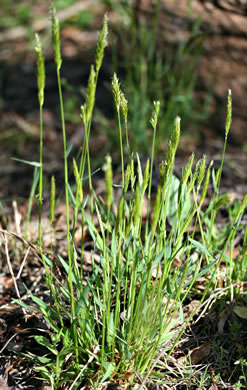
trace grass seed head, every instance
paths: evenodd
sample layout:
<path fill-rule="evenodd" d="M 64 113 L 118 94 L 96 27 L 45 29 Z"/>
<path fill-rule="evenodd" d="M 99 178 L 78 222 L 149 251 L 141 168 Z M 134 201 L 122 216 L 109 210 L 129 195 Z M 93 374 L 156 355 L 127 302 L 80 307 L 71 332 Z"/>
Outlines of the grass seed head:
<path fill-rule="evenodd" d="M 166 173 L 167 167 L 166 169 L 167 164 L 166 161 L 162 161 L 160 165 L 160 186 L 163 193 L 165 187 L 166 181 Z"/>
<path fill-rule="evenodd" d="M 116 73 L 114 73 L 112 83 L 114 99 L 117 111 L 119 114 L 120 106 L 120 84 L 118 79 Z"/>
<path fill-rule="evenodd" d="M 101 67 L 104 55 L 104 50 L 107 45 L 108 25 L 108 18 L 106 13 L 104 16 L 104 18 L 102 28 L 102 29 L 99 35 L 96 50 L 95 65 L 96 71 L 97 76 Z"/>
<path fill-rule="evenodd" d="M 87 124 L 89 123 L 92 116 L 93 109 L 95 100 L 96 80 L 96 75 L 95 70 L 93 65 L 92 65 L 90 70 L 90 74 L 89 76 L 87 89 L 86 96 L 86 118 Z"/>
<path fill-rule="evenodd" d="M 194 160 L 194 156 L 195 157 L 194 153 L 192 153 L 187 164 L 186 165 L 184 169 L 182 180 L 182 185 L 185 186 L 192 172 L 192 168 Z"/>
<path fill-rule="evenodd" d="M 197 185 L 197 193 L 199 192 L 201 185 L 201 184 L 203 180 L 205 175 L 206 165 L 206 157 L 207 156 L 203 155 L 203 158 L 199 160 L 198 170 Z"/>
<path fill-rule="evenodd" d="M 58 19 L 56 15 L 56 10 L 53 4 L 51 7 L 52 27 L 52 38 L 54 54 L 54 57 L 57 68 L 57 71 L 59 71 L 61 67 L 62 63 L 62 60 L 60 46 L 60 40 L 59 23 Z"/>
<path fill-rule="evenodd" d="M 128 102 L 125 97 L 123 92 L 121 90 L 120 93 L 120 106 L 122 114 L 124 118 L 125 123 L 127 122 L 128 112 Z"/>
<path fill-rule="evenodd" d="M 231 91 L 229 88 L 228 93 L 228 98 L 227 111 L 227 115 L 225 129 L 225 138 L 227 138 L 230 129 L 232 118 L 232 98 Z"/>
<path fill-rule="evenodd" d="M 152 116 L 150 122 L 154 130 L 157 127 L 158 117 L 160 109 L 160 103 L 159 101 L 155 101 L 153 102 L 154 106 L 154 110 L 152 114 Z"/>
<path fill-rule="evenodd" d="M 37 57 L 37 78 L 38 92 L 39 102 L 41 106 L 43 106 L 44 100 L 45 77 L 45 70 L 44 59 L 41 45 L 40 40 L 38 34 L 36 34 L 35 37 L 35 49 Z"/>
<path fill-rule="evenodd" d="M 180 137 L 180 124 L 181 118 L 178 116 L 175 118 L 174 129 L 172 133 L 171 140 L 173 155 L 175 156 L 178 145 L 178 144 Z"/>
<path fill-rule="evenodd" d="M 86 103 L 84 103 L 81 107 L 81 113 L 80 115 L 83 121 L 85 127 L 87 124 L 87 110 Z"/>

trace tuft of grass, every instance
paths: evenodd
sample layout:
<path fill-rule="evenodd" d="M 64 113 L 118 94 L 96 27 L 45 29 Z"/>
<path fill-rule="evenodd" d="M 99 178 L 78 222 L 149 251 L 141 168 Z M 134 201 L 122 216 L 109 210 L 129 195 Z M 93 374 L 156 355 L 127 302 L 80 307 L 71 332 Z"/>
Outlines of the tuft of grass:
<path fill-rule="evenodd" d="M 87 161 L 89 180 L 91 180 L 90 157 L 88 145 L 98 76 L 102 63 L 107 36 L 107 18 L 105 16 L 97 47 L 95 63 L 91 68 L 85 102 L 81 108 L 81 115 L 85 130 L 85 134 L 80 161 L 73 160 L 76 187 L 74 191 L 68 180 L 68 163 L 69 153 L 67 149 L 60 71 L 62 60 L 60 50 L 59 26 L 54 6 L 52 12 L 52 28 L 54 55 L 56 63 L 64 148 L 64 177 L 67 231 L 67 258 L 58 257 L 67 279 L 65 284 L 53 275 L 52 259 L 43 254 L 41 224 L 39 242 L 50 292 L 50 302 L 46 303 L 30 293 L 35 306 L 30 306 L 19 300 L 21 306 L 41 314 L 49 326 L 50 333 L 45 336 L 35 336 L 36 341 L 48 350 L 45 356 L 29 356 L 37 362 L 36 369 L 40 374 L 41 379 L 49 382 L 53 389 L 59 389 L 66 384 L 70 389 L 89 384 L 98 390 L 107 381 L 129 383 L 132 387 L 142 378 L 142 389 L 151 375 L 154 381 L 165 383 L 163 371 L 159 369 L 161 360 L 167 362 L 187 326 L 198 308 L 218 284 L 220 267 L 226 263 L 224 284 L 231 290 L 232 298 L 240 294 L 246 271 L 247 227 L 244 227 L 242 252 L 238 262 L 234 262 L 232 257 L 236 233 L 243 228 L 241 223 L 247 200 L 247 196 L 232 210 L 224 239 L 219 243 L 213 242 L 216 215 L 221 206 L 228 203 L 228 198 L 219 192 L 220 180 L 224 159 L 224 148 L 220 170 L 215 174 L 211 163 L 207 164 L 205 156 L 194 165 L 194 154 L 190 157 L 179 180 L 173 175 L 174 162 L 180 135 L 180 118 L 176 116 L 168 143 L 166 159 L 160 166 L 160 183 L 156 191 L 151 194 L 152 176 L 160 103 L 155 100 L 150 121 L 153 129 L 151 161 L 147 160 L 144 171 L 138 154 L 131 154 L 128 133 L 127 113 L 129 108 L 115 73 L 113 77 L 113 95 L 118 117 L 122 173 L 121 194 L 118 204 L 114 199 L 114 177 L 110 156 L 106 157 L 104 168 L 106 188 L 106 205 L 97 198 L 91 181 L 89 198 L 83 198 L 83 182 L 85 178 L 85 167 Z M 80 223 L 82 231 L 87 227 L 93 243 L 91 254 L 92 269 L 85 286 L 83 276 L 83 264 L 84 242 L 81 238 L 81 260 L 74 242 L 75 227 Z M 203 278 L 205 286 L 198 305 L 186 319 L 184 311 L 185 303 L 192 293 L 198 278 Z M 42 113 L 41 109 L 40 146 L 40 163 L 36 163 L 40 170 L 39 204 L 42 205 Z M 124 166 L 124 152 L 121 123 L 121 114 L 126 124 L 126 143 L 128 147 L 128 165 Z M 50 224 L 53 223 L 55 203 L 55 184 L 52 178 L 51 193 Z M 215 193 L 208 206 L 203 205 L 212 178 Z M 231 114 L 231 96 L 229 91 L 226 127 L 226 140 L 229 131 Z M 38 95 L 42 109 L 44 84 L 38 81 Z M 148 203 L 146 215 L 144 211 L 147 198 Z M 96 263 L 96 254 L 100 259 L 100 263 Z M 230 247 L 230 256 L 226 253 Z"/>

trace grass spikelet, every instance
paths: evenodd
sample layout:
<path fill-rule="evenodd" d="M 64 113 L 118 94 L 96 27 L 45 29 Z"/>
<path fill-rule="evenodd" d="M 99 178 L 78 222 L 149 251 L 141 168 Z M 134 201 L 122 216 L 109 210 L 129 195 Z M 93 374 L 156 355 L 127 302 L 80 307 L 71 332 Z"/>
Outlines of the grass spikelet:
<path fill-rule="evenodd" d="M 43 106 L 44 100 L 45 77 L 45 70 L 44 59 L 41 45 L 40 40 L 38 34 L 35 35 L 35 40 L 36 44 L 35 45 L 35 49 L 37 57 L 37 79 L 38 91 L 38 95 L 40 106 Z"/>
<path fill-rule="evenodd" d="M 167 165 L 166 161 L 162 161 L 160 165 L 160 183 L 161 191 L 163 192 L 165 188 L 166 180 L 166 165 Z"/>
<path fill-rule="evenodd" d="M 203 180 L 205 175 L 206 165 L 206 156 L 204 155 L 202 159 L 199 160 L 198 170 L 197 183 L 197 193 L 199 192 L 201 185 L 201 184 Z"/>
<path fill-rule="evenodd" d="M 150 122 L 154 130 L 157 127 L 158 117 L 160 109 L 160 103 L 159 101 L 155 101 L 153 102 L 154 106 L 154 109 Z"/>
<path fill-rule="evenodd" d="M 175 119 L 174 129 L 172 133 L 171 139 L 171 143 L 173 154 L 173 156 L 175 156 L 178 145 L 178 144 L 180 137 L 180 123 L 181 119 L 178 115 Z"/>
<path fill-rule="evenodd" d="M 121 110 L 125 123 L 127 122 L 128 116 L 128 102 L 125 97 L 123 92 L 121 90 L 120 92 L 120 104 Z"/>
<path fill-rule="evenodd" d="M 101 67 L 104 55 L 104 50 L 107 45 L 108 25 L 108 18 L 106 13 L 104 16 L 103 22 L 102 29 L 99 35 L 96 50 L 95 65 L 96 71 L 97 76 Z"/>
<path fill-rule="evenodd" d="M 184 170 L 182 178 L 182 186 L 185 186 L 188 180 L 188 179 L 192 172 L 192 168 L 194 160 L 195 155 L 194 154 L 193 152 L 190 157 L 188 162 L 185 167 Z"/>
<path fill-rule="evenodd" d="M 52 38 L 54 54 L 54 57 L 57 68 L 57 71 L 60 70 L 62 64 L 62 60 L 60 46 L 60 38 L 59 27 L 59 23 L 58 19 L 56 15 L 56 10 L 53 4 L 51 7 L 52 27 Z"/>
<path fill-rule="evenodd" d="M 227 138 L 230 128 L 232 120 L 232 98 L 231 91 L 229 88 L 228 92 L 228 96 L 227 111 L 227 115 L 225 129 L 225 138 Z"/>
<path fill-rule="evenodd" d="M 96 75 L 95 70 L 93 65 L 92 64 L 90 71 L 90 72 L 87 89 L 86 98 L 86 125 L 87 127 L 91 119 L 94 105 L 95 100 L 96 80 Z"/>
<path fill-rule="evenodd" d="M 80 115 L 82 120 L 85 127 L 87 126 L 87 107 L 85 102 L 82 106 L 81 104 L 81 113 Z"/>
<path fill-rule="evenodd" d="M 117 111 L 118 115 L 119 114 L 120 108 L 120 86 L 119 81 L 117 77 L 116 73 L 114 73 L 112 81 L 113 93 L 115 103 Z"/>
<path fill-rule="evenodd" d="M 120 108 L 124 119 L 125 125 L 125 129 L 126 141 L 128 153 L 129 159 L 130 157 L 130 150 L 128 134 L 128 102 L 125 97 L 123 92 L 121 90 L 120 93 Z"/>

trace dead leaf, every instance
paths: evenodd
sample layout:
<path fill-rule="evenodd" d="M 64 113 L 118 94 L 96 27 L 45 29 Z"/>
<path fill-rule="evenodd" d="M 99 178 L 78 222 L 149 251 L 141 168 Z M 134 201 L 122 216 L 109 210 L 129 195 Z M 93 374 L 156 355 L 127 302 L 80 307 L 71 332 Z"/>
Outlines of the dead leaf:
<path fill-rule="evenodd" d="M 234 305 L 233 311 L 236 315 L 242 319 L 247 319 L 247 307 L 245 306 L 236 305 L 235 307 Z"/>
<path fill-rule="evenodd" d="M 206 358 L 209 354 L 211 349 L 211 344 L 208 342 L 207 342 L 196 348 L 191 351 L 190 356 L 192 365 L 196 365 L 197 364 L 202 360 Z"/>
<path fill-rule="evenodd" d="M 230 313 L 229 307 L 227 307 L 220 313 L 219 317 L 218 326 L 218 333 L 221 334 L 223 333 L 225 324 L 229 317 Z"/>

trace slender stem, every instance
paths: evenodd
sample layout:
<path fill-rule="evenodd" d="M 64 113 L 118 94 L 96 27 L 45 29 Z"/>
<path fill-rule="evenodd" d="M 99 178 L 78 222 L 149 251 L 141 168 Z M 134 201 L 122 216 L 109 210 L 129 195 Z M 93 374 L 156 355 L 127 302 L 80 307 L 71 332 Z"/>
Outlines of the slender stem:
<path fill-rule="evenodd" d="M 40 160 L 39 179 L 39 207 L 38 216 L 39 220 L 38 227 L 38 235 L 40 251 L 42 250 L 42 231 L 41 227 L 42 209 L 42 204 L 43 184 L 43 136 L 43 113 L 42 104 L 40 104 Z"/>
<path fill-rule="evenodd" d="M 130 161 L 130 148 L 129 144 L 128 131 L 128 127 L 127 120 L 125 120 L 125 126 L 126 140 L 128 155 Z"/>
<path fill-rule="evenodd" d="M 145 240 L 147 240 L 148 234 L 148 225 L 150 210 L 151 192 L 152 178 L 153 170 L 154 154 L 155 150 L 156 132 L 157 126 L 154 126 L 154 131 L 152 144 L 152 148 L 150 172 L 149 182 L 148 191 L 148 199 L 147 212 L 145 230 Z"/>
<path fill-rule="evenodd" d="M 67 245 L 69 265 L 68 280 L 68 285 L 70 293 L 71 301 L 72 328 L 74 340 L 75 347 L 76 359 L 77 363 L 79 362 L 78 349 L 78 344 L 77 331 L 75 321 L 75 302 L 73 289 L 72 274 L 72 254 L 70 240 L 70 227 L 69 208 L 69 204 L 68 181 L 68 169 L 67 156 L 66 133 L 65 125 L 64 110 L 62 92 L 60 74 L 59 68 L 57 68 L 57 77 L 59 94 L 60 106 L 60 110 L 62 126 L 62 130 L 64 150 L 64 178 L 65 190 L 66 212 L 66 231 Z"/>
<path fill-rule="evenodd" d="M 122 177 L 122 188 L 124 188 L 124 163 L 123 150 L 122 133 L 121 120 L 120 115 L 120 111 L 119 109 L 117 110 L 118 120 L 119 133 L 120 141 L 120 145 L 121 161 Z"/>

